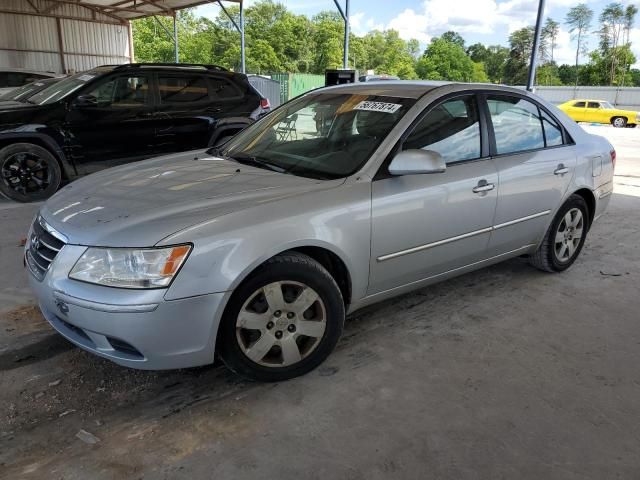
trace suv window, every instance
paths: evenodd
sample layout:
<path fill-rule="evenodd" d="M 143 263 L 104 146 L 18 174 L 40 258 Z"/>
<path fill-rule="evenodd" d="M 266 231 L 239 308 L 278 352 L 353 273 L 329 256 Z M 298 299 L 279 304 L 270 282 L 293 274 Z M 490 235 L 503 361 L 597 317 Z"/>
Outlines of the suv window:
<path fill-rule="evenodd" d="M 159 76 L 158 81 L 161 103 L 165 104 L 170 103 L 190 103 L 208 101 L 209 97 L 207 81 L 204 76 L 192 75 L 187 76 Z"/>
<path fill-rule="evenodd" d="M 149 95 L 149 82 L 147 77 L 143 76 L 124 76 L 112 78 L 99 85 L 86 95 L 95 97 L 97 106 L 102 108 L 107 107 L 128 107 L 141 106 L 148 103 Z"/>
<path fill-rule="evenodd" d="M 433 108 L 417 125 L 404 142 L 403 149 L 420 149 L 436 151 L 442 155 L 446 162 L 453 162 L 481 158 L 481 140 L 479 118 L 477 103 L 475 96 L 468 96 L 463 98 L 458 98 L 447 101 Z"/>
<path fill-rule="evenodd" d="M 600 103 L 596 102 L 588 102 L 588 108 L 600 108 Z"/>
<path fill-rule="evenodd" d="M 573 104 L 573 108 L 574 107 L 584 108 L 586 106 L 586 102 L 577 102 Z"/>
<path fill-rule="evenodd" d="M 222 78 L 209 77 L 211 88 L 211 95 L 213 99 L 219 100 L 223 100 L 227 99 L 240 97 L 241 93 L 236 86 L 227 80 Z"/>
<path fill-rule="evenodd" d="M 517 97 L 491 95 L 486 98 L 492 122 L 495 138 L 497 154 L 507 154 L 541 148 L 545 146 L 542 124 L 537 106 L 527 100 Z"/>

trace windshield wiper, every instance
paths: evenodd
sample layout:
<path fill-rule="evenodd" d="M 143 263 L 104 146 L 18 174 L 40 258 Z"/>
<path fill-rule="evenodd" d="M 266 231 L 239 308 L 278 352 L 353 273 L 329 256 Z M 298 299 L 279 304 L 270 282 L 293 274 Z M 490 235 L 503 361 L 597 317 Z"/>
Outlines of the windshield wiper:
<path fill-rule="evenodd" d="M 286 169 L 280 166 L 273 163 L 267 161 L 258 157 L 246 155 L 236 155 L 230 156 L 228 155 L 224 157 L 235 161 L 239 163 L 257 167 L 260 168 L 264 168 L 281 173 L 288 173 Z"/>

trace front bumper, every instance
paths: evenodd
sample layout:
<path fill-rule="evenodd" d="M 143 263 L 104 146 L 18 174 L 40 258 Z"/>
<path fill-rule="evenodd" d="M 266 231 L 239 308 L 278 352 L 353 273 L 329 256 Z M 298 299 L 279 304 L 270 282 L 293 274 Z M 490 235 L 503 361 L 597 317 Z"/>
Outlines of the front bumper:
<path fill-rule="evenodd" d="M 127 367 L 155 370 L 192 367 L 212 363 L 214 359 L 216 336 L 225 294 L 217 293 L 173 300 L 165 300 L 166 289 L 146 290 L 129 290 L 88 284 L 68 279 L 68 273 L 86 248 L 67 244 L 58 254 L 43 279 L 39 282 L 29 270 L 29 281 L 44 316 L 57 331 L 71 342 L 90 352 Z"/>

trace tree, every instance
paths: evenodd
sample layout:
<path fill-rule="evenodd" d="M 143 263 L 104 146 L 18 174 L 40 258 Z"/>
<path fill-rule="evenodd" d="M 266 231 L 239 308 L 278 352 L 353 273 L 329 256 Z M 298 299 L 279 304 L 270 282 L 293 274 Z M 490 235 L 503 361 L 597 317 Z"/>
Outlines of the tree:
<path fill-rule="evenodd" d="M 541 40 L 540 45 L 541 57 L 544 61 L 548 57 L 550 62 L 554 63 L 554 51 L 557 46 L 557 39 L 560 30 L 559 23 L 555 21 L 551 18 L 547 18 L 541 33 Z M 548 54 L 543 55 L 543 46 L 548 50 Z"/>
<path fill-rule="evenodd" d="M 526 83 L 528 72 L 529 61 L 533 47 L 534 27 L 526 27 L 515 31 L 510 35 L 509 39 L 510 47 L 509 56 L 505 64 L 504 73 L 504 79 L 505 83 L 519 85 Z"/>
<path fill-rule="evenodd" d="M 601 53 L 603 57 L 610 57 L 610 66 L 609 70 L 610 74 L 610 84 L 613 85 L 616 80 L 616 68 L 619 59 L 616 54 L 610 55 L 611 52 L 617 52 L 617 50 L 624 27 L 625 13 L 622 3 L 610 3 L 602 11 L 599 19 L 601 24 L 601 28 L 599 32 L 601 39 Z"/>
<path fill-rule="evenodd" d="M 459 44 L 448 41 L 443 38 L 434 38 L 426 49 L 423 55 L 418 61 L 416 67 L 416 72 L 420 78 L 434 80 L 473 81 L 474 75 L 474 62 L 466 54 L 464 50 Z"/>
<path fill-rule="evenodd" d="M 465 42 L 463 38 L 457 32 L 453 31 L 448 31 L 443 34 L 442 34 L 440 38 L 451 43 L 458 45 L 462 48 L 464 49 L 465 47 Z"/>
<path fill-rule="evenodd" d="M 505 64 L 509 56 L 509 49 L 499 45 L 493 45 L 488 47 L 480 43 L 476 43 L 467 48 L 467 54 L 471 59 L 474 62 L 483 64 L 487 75 L 490 82 L 499 83 L 503 82 Z"/>
<path fill-rule="evenodd" d="M 584 52 L 585 46 L 584 37 L 586 33 L 591 27 L 591 23 L 594 13 L 586 4 L 582 3 L 570 9 L 565 18 L 565 22 L 569 27 L 569 32 L 576 41 L 576 70 L 575 85 L 577 86 L 579 82 L 579 55 Z"/>
<path fill-rule="evenodd" d="M 631 4 L 626 7 L 624 17 L 624 37 L 623 41 L 625 46 L 630 46 L 630 36 L 631 30 L 635 23 L 635 18 L 638 12 L 638 8 L 634 5 Z M 625 72 L 627 70 L 627 66 L 630 63 L 626 62 L 623 64 Z M 622 79 L 621 85 L 624 86 L 626 74 Z"/>

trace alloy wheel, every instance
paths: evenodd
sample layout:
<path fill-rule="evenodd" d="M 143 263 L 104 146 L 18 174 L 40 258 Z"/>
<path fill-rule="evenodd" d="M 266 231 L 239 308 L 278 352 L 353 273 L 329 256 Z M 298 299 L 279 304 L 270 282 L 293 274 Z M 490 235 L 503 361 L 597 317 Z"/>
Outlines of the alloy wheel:
<path fill-rule="evenodd" d="M 251 294 L 243 305 L 236 320 L 236 338 L 242 352 L 250 360 L 260 365 L 270 367 L 287 367 L 298 363 L 310 355 L 319 344 L 325 333 L 327 316 L 325 304 L 316 291 L 303 283 L 291 281 L 279 281 L 267 284 Z"/>
<path fill-rule="evenodd" d="M 35 193 L 45 191 L 51 183 L 50 172 L 48 165 L 47 160 L 32 152 L 18 152 L 7 157 L 2 164 L 0 175 L 5 185 L 16 192 L 25 196 Z"/>
<path fill-rule="evenodd" d="M 564 216 L 558 226 L 555 237 L 554 245 L 554 249 L 556 257 L 560 262 L 566 262 L 570 261 L 580 244 L 584 231 L 584 217 L 580 209 L 576 208 L 572 208 Z"/>

